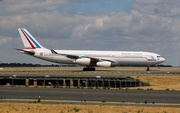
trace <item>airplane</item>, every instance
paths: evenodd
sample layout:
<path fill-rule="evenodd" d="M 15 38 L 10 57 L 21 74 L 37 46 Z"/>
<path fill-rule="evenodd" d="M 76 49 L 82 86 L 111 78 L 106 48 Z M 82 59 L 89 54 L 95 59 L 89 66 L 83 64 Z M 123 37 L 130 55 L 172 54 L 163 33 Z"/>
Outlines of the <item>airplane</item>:
<path fill-rule="evenodd" d="M 101 51 L 73 50 L 58 50 L 48 49 L 42 46 L 25 28 L 18 28 L 19 33 L 25 48 L 26 49 L 14 49 L 17 50 L 21 53 L 23 53 L 37 58 L 48 61 L 63 64 L 77 64 L 87 66 L 82 70 L 85 71 L 95 71 L 95 67 L 106 67 L 108 68 L 113 67 L 126 65 L 127 66 L 134 66 L 132 65 L 139 66 L 147 66 L 147 71 L 150 71 L 150 65 L 154 65 L 159 64 L 165 61 L 165 58 L 164 58 L 158 54 L 150 52 L 136 51 Z"/>

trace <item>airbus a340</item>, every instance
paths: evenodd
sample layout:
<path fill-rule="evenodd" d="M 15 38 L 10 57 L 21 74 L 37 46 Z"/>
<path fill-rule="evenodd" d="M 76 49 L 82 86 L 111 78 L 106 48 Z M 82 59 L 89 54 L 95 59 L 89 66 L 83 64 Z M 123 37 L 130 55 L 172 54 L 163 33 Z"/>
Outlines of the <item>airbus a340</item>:
<path fill-rule="evenodd" d="M 19 28 L 18 30 L 19 32 L 24 45 L 25 49 L 15 49 L 22 53 L 44 60 L 57 63 L 66 64 L 78 64 L 87 66 L 82 70 L 85 71 L 95 71 L 95 66 L 102 67 L 112 67 L 124 65 L 132 65 L 147 66 L 147 71 L 151 70 L 149 69 L 150 65 L 154 65 L 159 64 L 165 61 L 165 59 L 158 54 L 150 52 L 134 51 L 97 51 L 77 50 L 56 50 L 48 49 L 44 47 L 24 28 Z"/>

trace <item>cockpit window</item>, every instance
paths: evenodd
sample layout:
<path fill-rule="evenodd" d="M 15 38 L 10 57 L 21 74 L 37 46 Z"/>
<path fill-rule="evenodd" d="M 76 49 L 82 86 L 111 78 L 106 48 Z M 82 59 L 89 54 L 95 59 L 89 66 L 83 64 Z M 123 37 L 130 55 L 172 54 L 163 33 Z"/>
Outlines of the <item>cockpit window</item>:
<path fill-rule="evenodd" d="M 157 56 L 157 58 L 161 58 L 161 56 Z"/>

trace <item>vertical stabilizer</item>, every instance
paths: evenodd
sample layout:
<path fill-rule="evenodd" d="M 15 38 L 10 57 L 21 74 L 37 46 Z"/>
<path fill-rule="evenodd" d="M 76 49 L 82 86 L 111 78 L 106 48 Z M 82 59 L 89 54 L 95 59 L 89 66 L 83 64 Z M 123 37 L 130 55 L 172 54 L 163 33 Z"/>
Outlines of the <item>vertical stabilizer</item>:
<path fill-rule="evenodd" d="M 40 45 L 34 37 L 24 28 L 19 28 L 18 30 L 22 40 L 25 48 L 28 49 L 44 48 L 44 47 Z"/>

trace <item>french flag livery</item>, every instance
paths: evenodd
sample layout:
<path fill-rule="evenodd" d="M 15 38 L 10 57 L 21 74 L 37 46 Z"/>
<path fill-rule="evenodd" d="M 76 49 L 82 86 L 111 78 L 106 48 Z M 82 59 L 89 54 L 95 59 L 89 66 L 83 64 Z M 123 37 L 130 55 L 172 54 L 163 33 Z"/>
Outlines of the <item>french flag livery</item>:
<path fill-rule="evenodd" d="M 17 30 L 19 31 L 19 32 L 22 40 L 25 48 L 28 49 L 34 49 L 39 48 L 43 48 L 36 40 L 26 29 L 22 28 Z"/>
<path fill-rule="evenodd" d="M 134 65 L 138 66 L 147 66 L 147 71 L 149 71 L 149 69 L 150 65 L 154 65 L 159 64 L 165 61 L 163 57 L 158 54 L 150 52 L 134 51 L 96 51 L 76 50 L 57 50 L 49 49 L 45 48 L 38 43 L 36 39 L 24 28 L 19 28 L 18 30 L 19 32 L 24 45 L 25 49 L 15 49 L 22 53 L 44 60 L 57 63 L 64 64 L 76 64 L 83 65 L 87 66 L 82 70 L 85 71 L 95 71 L 95 67 L 108 67 L 106 68 L 113 67 L 126 65 L 130 66 Z"/>

